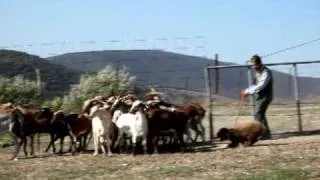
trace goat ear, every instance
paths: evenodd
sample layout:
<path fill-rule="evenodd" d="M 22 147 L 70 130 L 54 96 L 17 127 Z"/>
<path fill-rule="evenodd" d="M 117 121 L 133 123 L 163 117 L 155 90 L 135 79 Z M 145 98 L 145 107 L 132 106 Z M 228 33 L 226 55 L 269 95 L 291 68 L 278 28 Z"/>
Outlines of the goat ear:
<path fill-rule="evenodd" d="M 99 104 L 100 104 L 100 102 L 96 100 L 93 100 L 91 106 L 93 106 Z"/>
<path fill-rule="evenodd" d="M 11 109 L 15 109 L 13 108 L 17 107 L 13 104 L 11 103 L 10 102 L 8 107 Z"/>

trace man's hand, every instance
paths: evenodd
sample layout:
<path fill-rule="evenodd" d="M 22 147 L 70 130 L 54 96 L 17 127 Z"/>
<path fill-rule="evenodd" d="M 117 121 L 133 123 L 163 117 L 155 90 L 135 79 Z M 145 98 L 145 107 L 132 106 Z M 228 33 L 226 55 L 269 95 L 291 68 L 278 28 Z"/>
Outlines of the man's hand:
<path fill-rule="evenodd" d="M 244 90 L 242 90 L 240 96 L 241 94 L 241 98 L 244 98 L 248 96 L 248 93 Z"/>

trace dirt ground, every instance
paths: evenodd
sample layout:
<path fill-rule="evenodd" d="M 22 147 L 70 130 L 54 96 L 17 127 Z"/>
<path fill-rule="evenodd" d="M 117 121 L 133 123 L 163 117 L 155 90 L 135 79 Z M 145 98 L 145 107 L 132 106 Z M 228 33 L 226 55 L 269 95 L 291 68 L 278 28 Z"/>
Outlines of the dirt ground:
<path fill-rule="evenodd" d="M 152 155 L 139 155 L 135 157 L 128 155 L 116 155 L 112 157 L 101 155 L 94 157 L 90 153 L 71 156 L 69 153 L 62 156 L 54 155 L 50 153 L 38 153 L 33 157 L 25 159 L 21 151 L 19 161 L 10 161 L 12 147 L 0 149 L 0 179 L 8 180 L 13 179 L 51 179 L 109 179 L 132 179 L 172 179 L 176 180 L 183 179 L 268 179 L 320 179 L 320 135 L 313 135 L 311 136 L 304 136 L 284 137 L 272 140 L 259 141 L 255 146 L 245 148 L 241 146 L 234 149 L 225 149 L 226 142 L 216 142 L 195 148 L 195 152 Z"/>

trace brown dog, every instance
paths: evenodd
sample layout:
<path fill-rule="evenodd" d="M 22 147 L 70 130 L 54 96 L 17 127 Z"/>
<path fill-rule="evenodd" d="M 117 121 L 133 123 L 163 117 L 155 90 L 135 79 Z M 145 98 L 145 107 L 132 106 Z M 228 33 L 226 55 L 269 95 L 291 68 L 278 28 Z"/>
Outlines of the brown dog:
<path fill-rule="evenodd" d="M 235 125 L 234 128 L 228 128 L 224 127 L 220 129 L 217 133 L 217 137 L 220 138 L 220 141 L 229 140 L 232 142 L 227 146 L 230 147 L 237 147 L 240 143 L 246 146 L 250 146 L 257 142 L 261 137 L 262 134 L 265 129 L 264 125 L 258 121 L 254 120 L 240 120 L 242 121 L 238 121 Z"/>

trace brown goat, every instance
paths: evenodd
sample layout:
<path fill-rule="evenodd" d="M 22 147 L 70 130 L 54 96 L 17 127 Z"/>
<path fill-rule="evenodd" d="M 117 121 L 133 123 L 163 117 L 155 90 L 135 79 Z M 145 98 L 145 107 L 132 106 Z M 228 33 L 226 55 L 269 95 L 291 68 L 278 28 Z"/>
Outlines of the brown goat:
<path fill-rule="evenodd" d="M 65 116 L 65 120 L 69 129 L 69 131 L 73 138 L 80 142 L 79 148 L 75 148 L 76 145 L 73 141 L 73 147 L 76 149 L 78 149 L 78 151 L 85 150 L 87 146 L 86 143 L 87 138 L 90 133 L 91 133 L 92 129 L 91 122 L 91 118 L 85 114 L 69 114 Z"/>
<path fill-rule="evenodd" d="M 26 157 L 27 155 L 26 146 L 27 142 L 27 138 L 29 137 L 31 141 L 30 146 L 31 151 L 30 153 L 32 156 L 34 151 L 33 146 L 33 138 L 35 134 L 44 133 L 50 133 L 50 122 L 46 120 L 38 120 L 36 114 L 40 112 L 40 108 L 26 108 L 19 106 L 11 105 L 5 104 L 7 105 L 2 105 L 1 110 L 5 106 L 4 110 L 5 109 L 7 108 L 11 109 L 5 112 L 6 113 L 1 112 L 6 115 L 10 122 L 9 128 L 9 132 L 13 139 L 15 144 L 15 148 L 11 159 L 16 159 L 20 150 L 20 148 L 24 143 L 24 151 Z"/>
<path fill-rule="evenodd" d="M 185 143 L 183 137 L 183 135 L 186 129 L 188 121 L 188 117 L 185 113 L 178 110 L 172 111 L 172 110 L 160 108 L 156 105 L 148 104 L 146 110 L 146 114 L 148 121 L 148 138 L 147 142 L 148 146 L 148 152 L 151 153 L 159 153 L 158 148 L 158 140 L 161 135 L 163 135 L 163 132 L 171 132 L 173 129 L 176 133 L 176 136 L 180 142 L 179 144 L 180 148 L 185 148 Z"/>
<path fill-rule="evenodd" d="M 229 140 L 232 142 L 227 146 L 232 148 L 237 147 L 240 143 L 246 146 L 251 146 L 259 140 L 264 130 L 265 129 L 263 124 L 258 121 L 254 120 L 242 120 L 237 122 L 233 128 L 228 128 L 224 127 L 220 129 L 217 133 L 217 137 L 220 138 L 221 141 L 225 140 Z"/>
<path fill-rule="evenodd" d="M 198 136 L 201 136 L 203 142 L 204 140 L 205 142 L 205 129 L 202 123 L 202 120 L 205 115 L 205 111 L 206 112 L 203 107 L 202 107 L 198 104 L 193 103 L 189 104 L 183 104 L 175 105 L 174 107 L 179 110 L 183 112 L 185 112 L 186 116 L 189 117 L 188 126 L 186 130 L 186 133 L 188 137 L 192 142 L 196 142 L 198 138 Z M 189 128 L 195 131 L 196 133 L 196 135 L 194 139 L 191 138 L 191 134 L 190 133 Z"/>
<path fill-rule="evenodd" d="M 83 114 L 71 113 L 68 114 L 62 111 L 53 112 L 50 108 L 41 108 L 41 111 L 39 115 L 39 119 L 44 119 L 50 122 L 50 129 L 51 141 L 46 150 L 46 153 L 52 145 L 53 147 L 53 152 L 55 152 L 55 148 L 54 143 L 57 139 L 60 139 L 60 149 L 59 153 L 63 153 L 63 141 L 65 136 L 70 136 L 71 141 L 71 145 L 69 151 L 72 151 L 72 148 L 79 150 L 77 151 L 85 150 L 87 137 L 91 132 L 91 121 L 88 116 Z M 74 147 L 76 146 L 74 139 L 81 142 L 79 148 Z M 74 153 L 75 151 L 71 152 Z"/>
<path fill-rule="evenodd" d="M 54 154 L 56 151 L 55 145 L 54 142 L 58 139 L 60 139 L 60 151 L 57 153 L 62 154 L 63 152 L 63 144 L 65 136 L 69 136 L 71 140 L 72 143 L 73 141 L 73 137 L 70 135 L 69 130 L 65 121 L 65 116 L 64 112 L 60 111 L 58 111 L 54 112 L 54 111 L 47 107 L 43 107 L 40 112 L 38 116 L 39 119 L 45 119 L 50 122 L 51 129 L 50 134 L 51 139 L 49 144 L 45 151 L 46 152 L 48 152 L 49 149 L 52 145 L 52 150 Z M 69 152 L 71 152 L 71 147 L 70 145 Z"/>

